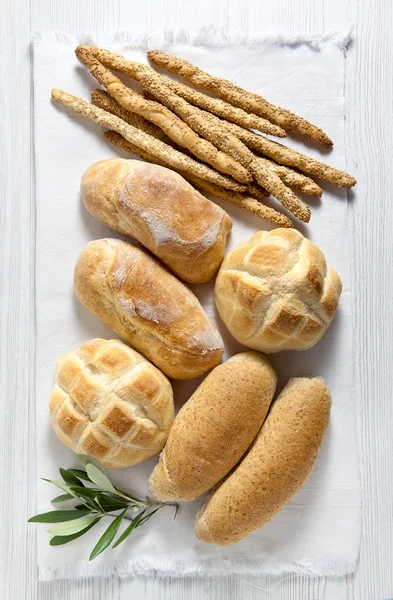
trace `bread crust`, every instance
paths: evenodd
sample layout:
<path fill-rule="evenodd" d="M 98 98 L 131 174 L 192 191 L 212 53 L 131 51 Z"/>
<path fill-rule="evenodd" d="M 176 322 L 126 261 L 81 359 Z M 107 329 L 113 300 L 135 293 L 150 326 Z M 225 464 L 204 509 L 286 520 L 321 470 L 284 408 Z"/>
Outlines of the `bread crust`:
<path fill-rule="evenodd" d="M 90 455 L 96 458 L 105 466 L 111 468 L 127 467 L 144 461 L 160 452 L 165 442 L 174 418 L 173 392 L 168 379 L 141 355 L 118 340 L 106 340 L 97 338 L 86 342 L 78 349 L 63 355 L 57 361 L 56 381 L 51 394 L 49 405 L 52 425 L 59 439 L 69 448 L 76 452 Z"/>
<path fill-rule="evenodd" d="M 190 379 L 200 376 L 219 363 L 223 353 L 223 342 L 216 328 L 204 312 L 199 302 L 193 293 L 147 253 L 121 240 L 108 238 L 91 242 L 83 248 L 77 260 L 74 275 L 75 292 L 81 303 L 126 341 L 150 360 L 168 376 L 177 379 Z"/>
<path fill-rule="evenodd" d="M 82 177 L 81 186 L 82 200 L 89 212 L 110 228 L 137 240 L 152 252 L 178 276 L 189 283 L 199 283 L 209 281 L 216 273 L 223 259 L 227 235 L 232 227 L 231 219 L 224 210 L 203 196 L 178 174 L 167 168 L 134 160 L 114 158 L 98 162 L 89 167 Z"/>
<path fill-rule="evenodd" d="M 209 490 L 225 476 L 241 458 L 256 436 L 265 418 L 275 391 L 277 377 L 267 357 L 255 352 L 244 352 L 236 355 L 213 370 L 205 379 L 179 412 L 170 433 L 167 443 L 149 480 L 149 492 L 161 501 L 178 500 L 193 500 Z"/>
<path fill-rule="evenodd" d="M 215 300 L 218 312 L 231 333 L 237 341 L 255 350 L 267 353 L 272 353 L 284 350 L 305 350 L 315 345 L 327 330 L 335 314 L 342 289 L 340 277 L 333 269 L 327 267 L 323 253 L 299 232 L 294 229 L 277 228 L 269 232 L 261 231 L 248 240 L 241 243 L 226 255 L 216 280 L 215 289 Z"/>
<path fill-rule="evenodd" d="M 295 378 L 290 380 L 273 405 L 254 444 L 239 465 L 205 502 L 198 511 L 195 522 L 195 534 L 203 541 L 220 545 L 228 545 L 238 542 L 264 525 L 291 499 L 304 483 L 311 471 L 317 458 L 328 425 L 331 403 L 330 393 L 322 378 Z"/>

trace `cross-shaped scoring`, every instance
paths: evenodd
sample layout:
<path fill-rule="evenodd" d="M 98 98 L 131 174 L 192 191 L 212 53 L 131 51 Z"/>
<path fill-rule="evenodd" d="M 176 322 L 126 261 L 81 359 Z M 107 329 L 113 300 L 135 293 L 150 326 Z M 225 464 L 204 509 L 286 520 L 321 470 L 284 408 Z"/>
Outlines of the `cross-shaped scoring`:
<path fill-rule="evenodd" d="M 105 467 L 116 468 L 126 467 L 143 461 L 160 452 L 164 445 L 174 418 L 173 392 L 170 383 L 164 375 L 141 355 L 118 340 L 94 339 L 83 344 L 78 350 L 65 354 L 58 359 L 56 382 L 50 398 L 50 408 L 52 425 L 58 437 L 66 446 L 79 453 L 83 453 L 96 457 Z"/>
<path fill-rule="evenodd" d="M 327 267 L 323 253 L 297 230 L 279 228 L 269 232 L 263 230 L 230 252 L 225 258 L 216 281 L 215 294 L 216 304 L 221 317 L 231 333 L 238 341 L 255 350 L 270 353 L 289 349 L 302 350 L 308 349 L 315 345 L 325 332 L 333 319 L 342 289 L 342 285 L 339 275 L 332 269 Z"/>

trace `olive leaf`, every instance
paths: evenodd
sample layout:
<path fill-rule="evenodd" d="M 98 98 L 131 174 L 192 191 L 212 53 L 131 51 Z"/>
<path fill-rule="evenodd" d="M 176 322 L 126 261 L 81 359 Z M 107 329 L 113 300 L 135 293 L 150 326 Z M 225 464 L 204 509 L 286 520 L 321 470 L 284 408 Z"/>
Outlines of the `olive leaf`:
<path fill-rule="evenodd" d="M 118 516 L 109 526 L 100 538 L 90 554 L 89 560 L 91 561 L 104 551 L 111 543 L 116 535 L 120 526 L 122 520 L 125 514 L 127 509 L 124 509 Z"/>
<path fill-rule="evenodd" d="M 63 494 L 56 497 L 51 500 L 52 503 L 59 503 L 64 502 L 70 500 L 74 499 L 72 498 L 74 497 L 67 493 L 65 494 Z"/>
<path fill-rule="evenodd" d="M 143 516 L 146 511 L 146 509 L 145 509 L 131 521 L 130 525 L 126 528 L 113 545 L 112 548 L 114 548 L 121 544 L 132 532 L 138 525 L 140 522 Z"/>
<path fill-rule="evenodd" d="M 91 481 L 97 485 L 98 487 L 107 492 L 116 494 L 118 492 L 111 483 L 108 477 L 99 469 L 93 464 L 86 464 L 86 471 Z"/>
<path fill-rule="evenodd" d="M 117 534 L 124 518 L 132 521 L 113 545 L 114 549 L 128 538 L 134 529 L 141 526 L 154 515 L 157 511 L 165 506 L 171 506 L 176 507 L 175 517 L 179 505 L 153 502 L 148 499 L 142 500 L 113 486 L 103 467 L 97 460 L 86 455 L 76 455 L 79 461 L 85 469 L 58 469 L 63 481 L 43 479 L 62 490 L 62 494 L 53 498 L 52 503 L 60 503 L 68 501 L 76 502 L 72 509 L 66 510 L 54 510 L 31 517 L 28 522 L 39 523 L 53 523 L 48 532 L 53 536 L 50 540 L 50 546 L 58 546 L 69 543 L 85 534 L 103 518 L 108 517 L 113 519 L 96 544 L 90 555 L 91 561 L 111 545 Z M 132 519 L 126 515 L 128 510 L 138 514 Z"/>
<path fill-rule="evenodd" d="M 56 546 L 63 545 L 72 541 L 80 537 L 90 530 L 94 525 L 100 521 L 100 518 L 96 518 L 95 520 L 90 523 L 87 527 L 78 532 L 71 535 L 63 536 L 55 536 L 51 538 L 50 542 L 49 542 L 51 546 Z"/>
<path fill-rule="evenodd" d="M 65 483 L 69 485 L 75 485 L 84 487 L 83 486 L 83 482 L 74 475 L 67 470 L 65 469 L 60 468 L 59 471 L 60 474 Z"/>
<path fill-rule="evenodd" d="M 80 531 L 89 525 L 89 524 L 97 518 L 91 515 L 87 515 L 76 519 L 71 521 L 64 522 L 58 523 L 52 527 L 48 529 L 48 533 L 61 536 L 64 535 L 70 535 L 76 533 Z"/>
<path fill-rule="evenodd" d="M 105 470 L 103 466 L 99 463 L 99 461 L 92 457 L 84 454 L 76 454 L 76 457 L 85 469 L 88 464 L 96 466 L 96 468 L 100 470 L 105 474 Z"/>
<path fill-rule="evenodd" d="M 39 514 L 30 518 L 27 522 L 53 523 L 65 522 L 79 518 L 82 516 L 82 511 L 77 510 L 56 510 L 45 513 Z M 89 514 L 85 507 L 84 511 L 85 515 Z"/>

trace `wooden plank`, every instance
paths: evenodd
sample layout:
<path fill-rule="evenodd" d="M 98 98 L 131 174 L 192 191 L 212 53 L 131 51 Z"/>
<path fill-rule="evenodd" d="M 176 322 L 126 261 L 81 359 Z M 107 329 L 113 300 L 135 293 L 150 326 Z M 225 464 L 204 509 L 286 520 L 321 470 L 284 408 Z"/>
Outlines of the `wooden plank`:
<path fill-rule="evenodd" d="M 363 493 L 362 543 L 360 561 L 354 584 L 354 598 L 393 598 L 393 436 L 390 381 L 392 372 L 393 260 L 392 162 L 393 111 L 392 107 L 393 85 L 391 74 L 393 66 L 393 46 L 392 42 L 393 6 L 389 0 L 378 0 L 372 3 L 350 0 L 350 20 L 356 23 L 356 40 L 347 59 L 347 78 L 348 118 L 347 129 L 348 151 L 348 168 L 356 173 L 358 182 L 349 211 L 349 221 L 352 240 L 353 278 L 353 292 L 354 338 L 356 395 L 359 401 L 359 417 L 360 463 Z"/>
<path fill-rule="evenodd" d="M 1 342 L 0 351 L 0 415 L 1 513 L 0 559 L 3 588 L 7 597 L 17 600 L 36 596 L 35 532 L 25 524 L 35 507 L 34 414 L 34 378 L 32 368 L 34 357 L 33 269 L 34 265 L 34 211 L 31 194 L 30 65 L 29 33 L 30 27 L 29 6 L 22 0 L 6 0 L 2 4 L 2 16 L 0 20 L 0 70 L 2 84 L 0 88 L 0 137 L 1 141 L 0 168 L 1 199 L 0 206 L 0 254 L 1 258 L 0 279 L 1 300 L 0 321 Z"/>

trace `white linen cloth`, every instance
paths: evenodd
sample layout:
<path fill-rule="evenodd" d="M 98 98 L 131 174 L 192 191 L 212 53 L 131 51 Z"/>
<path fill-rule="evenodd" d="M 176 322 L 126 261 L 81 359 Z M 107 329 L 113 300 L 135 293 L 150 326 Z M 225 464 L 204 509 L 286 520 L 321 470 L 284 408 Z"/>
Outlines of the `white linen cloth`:
<path fill-rule="evenodd" d="M 91 43 L 121 52 L 136 61 L 146 62 L 146 49 L 157 47 L 189 60 L 210 72 L 227 78 L 263 95 L 272 102 L 285 106 L 322 127 L 334 139 L 334 151 L 326 152 L 309 143 L 290 137 L 284 142 L 340 168 L 345 168 L 345 145 L 344 52 L 350 34 L 292 38 L 277 36 L 253 39 L 241 34 L 232 36 L 209 29 L 193 36 L 182 32 L 165 34 L 160 40 L 142 36 L 138 39 L 128 34 L 97 36 L 36 35 L 34 39 L 34 109 L 37 230 L 36 241 L 37 381 L 37 477 L 59 479 L 57 468 L 76 466 L 75 457 L 59 441 L 50 427 L 48 405 L 57 356 L 78 347 L 83 341 L 96 337 L 112 338 L 114 334 L 80 304 L 73 293 L 73 269 L 78 253 L 85 244 L 93 239 L 118 236 L 87 213 L 80 201 L 79 186 L 83 171 L 95 161 L 125 154 L 107 143 L 99 126 L 50 101 L 51 87 L 57 87 L 89 100 L 89 92 L 98 85 L 72 52 L 77 43 Z M 55 548 L 49 546 L 49 536 L 44 525 L 37 526 L 39 575 L 41 579 L 67 578 L 115 573 L 176 575 L 234 573 L 307 573 L 313 575 L 341 575 L 355 570 L 360 542 L 360 493 L 357 460 L 356 427 L 356 399 L 353 393 L 353 366 L 349 256 L 346 191 L 323 183 L 323 200 L 307 198 L 313 212 L 311 223 L 298 228 L 324 251 L 328 262 L 341 276 L 344 286 L 338 312 L 328 332 L 315 348 L 305 352 L 288 352 L 275 355 L 271 359 L 279 375 L 279 390 L 291 376 L 322 375 L 332 391 L 333 403 L 330 424 L 316 467 L 302 489 L 284 509 L 260 531 L 232 547 L 219 547 L 199 542 L 193 533 L 193 519 L 200 501 L 182 504 L 176 522 L 170 508 L 161 511 L 115 550 L 109 549 L 92 562 L 88 562 L 89 553 L 106 525 L 101 524 L 86 535 L 68 545 Z M 227 250 L 269 225 L 263 220 L 222 201 L 216 200 L 234 219 Z M 155 458 L 141 465 L 110 473 L 115 482 L 139 495 L 147 494 L 146 481 L 156 462 Z M 244 348 L 234 341 L 216 315 L 213 298 L 213 283 L 193 287 L 211 319 L 216 321 L 225 341 L 226 358 Z M 38 486 L 37 513 L 51 510 L 50 499 L 58 494 L 52 485 L 39 481 Z M 176 405 L 180 407 L 200 382 L 174 382 Z"/>

